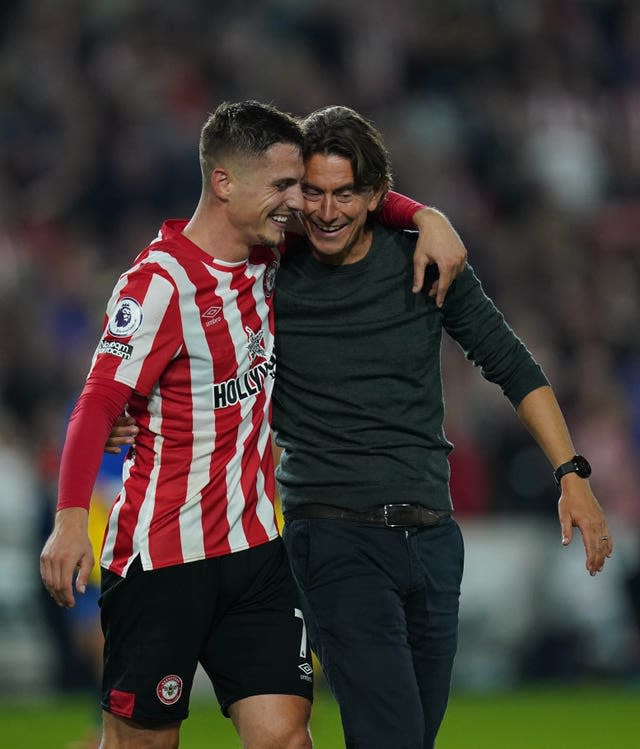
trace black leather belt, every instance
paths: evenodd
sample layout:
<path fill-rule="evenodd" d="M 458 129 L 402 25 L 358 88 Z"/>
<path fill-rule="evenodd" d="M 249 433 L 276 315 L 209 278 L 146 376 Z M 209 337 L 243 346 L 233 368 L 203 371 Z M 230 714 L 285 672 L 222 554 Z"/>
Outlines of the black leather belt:
<path fill-rule="evenodd" d="M 395 504 L 387 504 L 362 511 L 358 511 L 322 504 L 303 504 L 284 513 L 286 522 L 298 519 L 342 519 L 387 526 L 388 527 L 416 527 L 435 526 L 443 519 L 451 515 L 451 510 L 431 510 L 419 505 L 399 503 Z"/>

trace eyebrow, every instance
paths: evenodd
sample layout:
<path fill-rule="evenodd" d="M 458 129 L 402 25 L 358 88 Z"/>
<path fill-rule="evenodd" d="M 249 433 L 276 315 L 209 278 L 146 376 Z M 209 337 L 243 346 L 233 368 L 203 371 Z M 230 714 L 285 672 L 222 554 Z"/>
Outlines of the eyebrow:
<path fill-rule="evenodd" d="M 297 184 L 299 181 L 298 179 L 291 177 L 283 177 L 281 178 L 277 178 L 273 180 L 272 185 L 277 186 L 283 185 L 290 186 Z"/>
<path fill-rule="evenodd" d="M 336 188 L 330 192 L 335 193 L 346 191 L 356 191 L 355 185 L 352 181 L 351 183 L 347 183 Z M 309 181 L 302 179 L 301 185 L 303 189 L 306 187 L 311 188 L 320 192 L 328 192 L 325 190 L 323 190 L 318 186 Z"/>

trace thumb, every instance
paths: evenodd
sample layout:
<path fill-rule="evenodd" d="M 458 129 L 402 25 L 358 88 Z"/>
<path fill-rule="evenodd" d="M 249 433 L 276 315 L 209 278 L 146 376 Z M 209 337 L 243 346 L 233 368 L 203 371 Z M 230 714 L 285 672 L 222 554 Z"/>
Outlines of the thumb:
<path fill-rule="evenodd" d="M 75 586 L 78 593 L 84 594 L 86 590 L 86 586 L 88 582 L 94 563 L 93 554 L 85 554 L 80 561 L 78 574 L 76 580 Z"/>
<path fill-rule="evenodd" d="M 573 536 L 573 525 L 570 513 L 564 510 L 562 504 L 559 502 L 559 517 L 561 528 L 561 534 L 562 538 L 561 542 L 564 547 L 570 544 Z"/>

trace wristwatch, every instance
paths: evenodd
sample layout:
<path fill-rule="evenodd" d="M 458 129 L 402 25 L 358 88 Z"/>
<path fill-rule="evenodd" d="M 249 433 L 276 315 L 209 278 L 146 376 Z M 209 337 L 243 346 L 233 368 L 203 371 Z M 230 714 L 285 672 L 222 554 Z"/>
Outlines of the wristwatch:
<path fill-rule="evenodd" d="M 588 478 L 592 472 L 591 466 L 585 457 L 578 455 L 574 455 L 571 460 L 560 465 L 553 473 L 557 485 L 559 488 L 561 479 L 563 476 L 574 471 L 580 478 Z"/>

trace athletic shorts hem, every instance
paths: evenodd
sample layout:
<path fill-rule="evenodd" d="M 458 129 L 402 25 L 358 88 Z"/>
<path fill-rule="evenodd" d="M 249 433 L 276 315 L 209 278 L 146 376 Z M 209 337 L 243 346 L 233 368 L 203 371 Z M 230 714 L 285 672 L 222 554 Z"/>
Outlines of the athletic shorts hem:
<path fill-rule="evenodd" d="M 181 723 L 189 717 L 188 709 L 185 714 L 163 718 L 156 717 L 150 718 L 135 715 L 131 716 L 122 711 L 115 710 L 101 702 L 102 710 L 116 717 L 124 719 L 148 729 L 158 728 Z"/>

